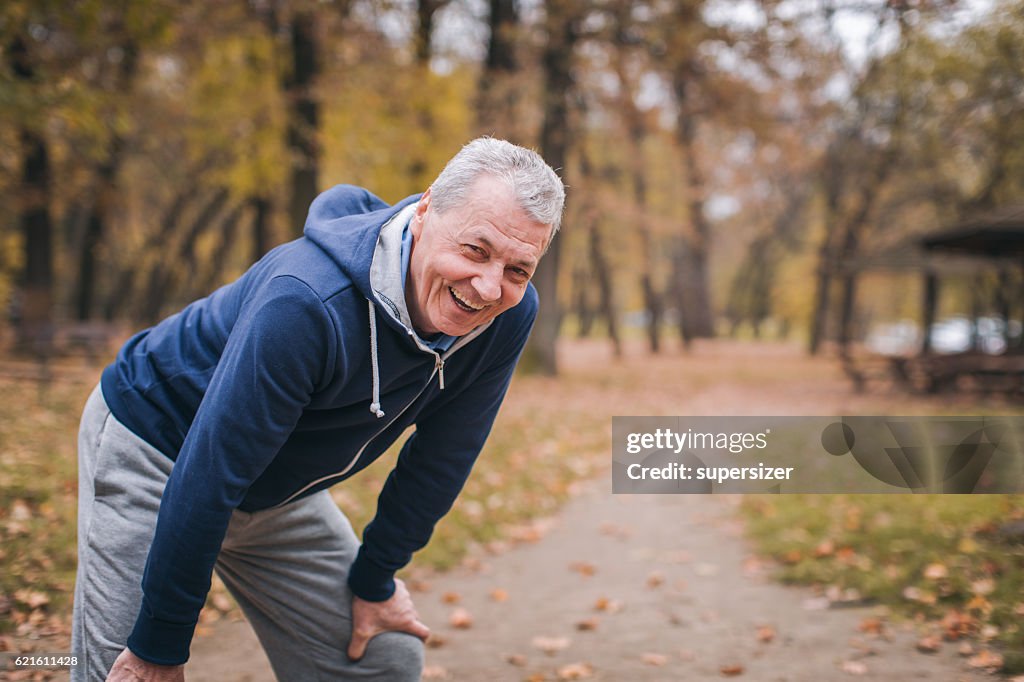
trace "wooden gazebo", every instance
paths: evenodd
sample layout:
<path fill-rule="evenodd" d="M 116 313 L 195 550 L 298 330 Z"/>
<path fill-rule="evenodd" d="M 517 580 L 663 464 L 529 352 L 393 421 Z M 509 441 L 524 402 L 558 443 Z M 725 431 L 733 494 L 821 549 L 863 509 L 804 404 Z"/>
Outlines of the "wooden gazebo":
<path fill-rule="evenodd" d="M 883 269 L 921 272 L 923 279 L 922 323 L 923 339 L 918 355 L 911 357 L 893 357 L 888 360 L 892 375 L 902 384 L 915 390 L 934 392 L 956 385 L 962 377 L 968 377 L 980 391 L 997 390 L 1024 395 L 1024 349 L 1008 337 L 1005 351 L 999 354 L 986 353 L 978 346 L 976 333 L 974 347 L 959 353 L 940 354 L 933 351 L 931 332 L 935 322 L 940 285 L 944 277 L 970 275 L 978 276 L 995 271 L 1001 280 L 1005 280 L 1013 269 L 1024 267 L 1024 203 L 1007 206 L 918 237 L 851 264 L 854 269 Z M 1013 315 L 1024 316 L 1024 309 L 1018 307 L 1024 300 L 1024 291 L 1007 296 L 1005 287 L 1000 287 L 1002 294 L 994 303 L 995 312 L 1003 321 L 1006 330 Z M 988 302 L 981 301 L 978 287 L 974 289 L 971 319 L 974 325 Z"/>

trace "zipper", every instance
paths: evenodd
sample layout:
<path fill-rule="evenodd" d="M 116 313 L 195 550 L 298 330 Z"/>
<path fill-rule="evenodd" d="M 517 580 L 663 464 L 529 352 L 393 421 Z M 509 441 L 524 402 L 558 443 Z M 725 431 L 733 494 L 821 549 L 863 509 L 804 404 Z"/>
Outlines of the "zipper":
<path fill-rule="evenodd" d="M 438 370 L 439 365 L 435 363 L 435 367 L 427 381 L 414 398 L 408 403 L 403 408 L 392 421 L 379 430 L 367 440 L 350 462 L 343 470 L 324 476 L 309 483 L 272 508 L 278 508 L 288 503 L 307 490 L 329 479 L 344 475 L 354 467 L 369 444 L 399 419 L 423 393 L 429 386 Z M 439 359 L 439 363 L 443 366 L 443 362 Z"/>
<path fill-rule="evenodd" d="M 407 330 L 408 335 L 413 338 L 419 348 L 433 354 L 435 358 L 435 364 L 431 374 L 427 381 L 414 398 L 402 408 L 396 417 L 367 440 L 347 466 L 341 471 L 316 479 L 271 508 L 276 509 L 288 503 L 307 490 L 327 480 L 345 475 L 354 467 L 369 444 L 400 418 L 423 393 L 430 385 L 435 375 L 439 376 L 439 389 L 444 390 L 444 376 L 443 371 L 445 362 L 453 353 L 469 343 L 490 326 L 491 321 L 471 333 L 458 339 L 452 347 L 442 354 L 421 345 L 412 330 Z"/>

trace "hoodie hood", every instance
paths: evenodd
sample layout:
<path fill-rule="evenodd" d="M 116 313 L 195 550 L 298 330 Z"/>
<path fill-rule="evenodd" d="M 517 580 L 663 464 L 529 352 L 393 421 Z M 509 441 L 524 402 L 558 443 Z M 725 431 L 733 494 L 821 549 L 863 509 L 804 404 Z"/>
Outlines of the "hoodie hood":
<path fill-rule="evenodd" d="M 339 268 L 353 283 L 367 299 L 376 300 L 371 284 L 370 271 L 377 250 L 379 237 L 384 226 L 392 223 L 395 216 L 405 208 L 416 203 L 421 195 L 412 195 L 391 206 L 372 193 L 362 188 L 349 185 L 338 185 L 318 195 L 311 205 L 304 229 L 304 235 L 329 255 Z"/>

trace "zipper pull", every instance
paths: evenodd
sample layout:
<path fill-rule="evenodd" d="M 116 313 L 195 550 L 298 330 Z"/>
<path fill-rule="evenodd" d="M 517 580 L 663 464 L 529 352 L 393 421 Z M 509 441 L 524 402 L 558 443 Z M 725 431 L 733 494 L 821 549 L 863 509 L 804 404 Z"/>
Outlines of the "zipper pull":
<path fill-rule="evenodd" d="M 439 353 L 436 357 L 436 369 L 438 370 L 439 378 L 439 386 L 440 390 L 444 390 L 445 387 L 444 382 L 444 361 Z"/>

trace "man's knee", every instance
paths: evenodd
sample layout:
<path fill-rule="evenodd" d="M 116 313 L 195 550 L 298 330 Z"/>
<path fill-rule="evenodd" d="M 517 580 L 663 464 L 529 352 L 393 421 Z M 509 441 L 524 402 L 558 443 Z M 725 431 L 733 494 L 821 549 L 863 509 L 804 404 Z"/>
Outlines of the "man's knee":
<path fill-rule="evenodd" d="M 424 644 L 420 639 L 410 634 L 398 632 L 388 632 L 375 636 L 368 644 L 364 662 L 383 675 L 381 679 L 401 681 L 420 681 L 424 664 Z"/>

